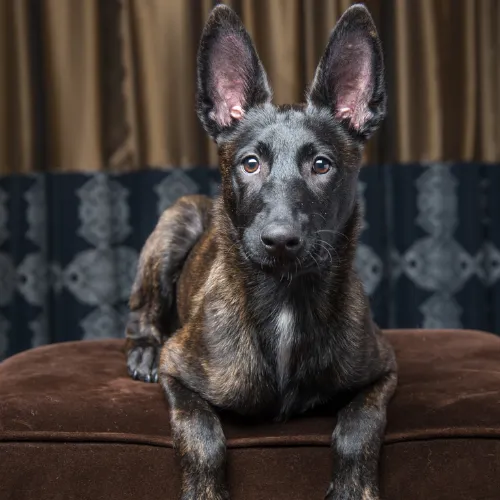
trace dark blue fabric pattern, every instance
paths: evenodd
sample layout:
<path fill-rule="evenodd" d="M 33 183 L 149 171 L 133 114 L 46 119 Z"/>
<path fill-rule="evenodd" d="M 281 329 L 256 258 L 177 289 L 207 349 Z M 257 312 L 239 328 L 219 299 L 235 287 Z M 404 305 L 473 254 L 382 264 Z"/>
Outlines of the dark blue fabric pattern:
<path fill-rule="evenodd" d="M 188 170 L 145 170 L 133 173 L 55 174 L 14 175 L 0 178 L 0 359 L 31 347 L 54 342 L 122 336 L 127 310 L 127 299 L 141 247 L 152 230 L 160 213 L 182 195 L 192 193 L 216 195 L 220 176 L 216 170 L 201 167 Z M 500 165 L 438 163 L 426 165 L 386 165 L 365 167 L 361 172 L 359 194 L 364 210 L 364 224 L 356 264 L 371 300 L 375 319 L 383 327 L 464 328 L 484 329 L 500 335 Z"/>

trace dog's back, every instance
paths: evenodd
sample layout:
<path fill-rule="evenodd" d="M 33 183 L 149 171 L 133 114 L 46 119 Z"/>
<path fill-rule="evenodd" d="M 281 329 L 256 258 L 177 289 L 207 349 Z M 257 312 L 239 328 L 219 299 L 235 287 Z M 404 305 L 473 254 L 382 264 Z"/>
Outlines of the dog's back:
<path fill-rule="evenodd" d="M 157 381 L 158 376 L 157 372 L 158 350 L 163 343 L 180 325 L 177 285 L 185 263 L 191 253 L 210 226 L 212 211 L 212 200 L 205 196 L 193 195 L 182 197 L 162 214 L 154 230 L 147 240 L 141 252 L 137 272 L 131 292 L 129 303 L 130 312 L 126 328 L 129 373 L 137 379 L 149 382 Z"/>

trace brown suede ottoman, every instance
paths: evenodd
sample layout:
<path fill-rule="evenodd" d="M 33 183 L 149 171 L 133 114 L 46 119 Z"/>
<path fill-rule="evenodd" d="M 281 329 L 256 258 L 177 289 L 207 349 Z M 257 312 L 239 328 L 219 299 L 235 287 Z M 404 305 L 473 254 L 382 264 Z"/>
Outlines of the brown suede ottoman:
<path fill-rule="evenodd" d="M 155 500 L 178 499 L 179 473 L 172 448 L 167 406 L 159 385 L 132 381 L 126 374 L 122 340 L 59 343 L 18 354 L 0 364 L 0 499 L 58 499 Z M 390 331 L 386 333 L 397 351 L 400 369 L 399 387 L 389 409 L 387 433 L 381 459 L 382 498 L 390 500 L 500 500 L 500 337 L 473 331 Z M 326 490 L 332 465 L 328 446 L 336 417 L 322 411 L 282 424 L 252 425 L 234 418 L 225 418 L 225 430 L 228 441 L 228 479 L 233 500 L 322 499 Z"/>

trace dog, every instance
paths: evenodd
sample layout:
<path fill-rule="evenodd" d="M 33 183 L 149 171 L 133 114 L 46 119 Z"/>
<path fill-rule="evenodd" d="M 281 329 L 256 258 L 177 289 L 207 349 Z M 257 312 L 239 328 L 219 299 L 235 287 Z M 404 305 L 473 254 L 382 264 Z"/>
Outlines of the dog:
<path fill-rule="evenodd" d="M 386 112 L 383 54 L 372 16 L 364 6 L 356 3 L 343 13 L 331 34 L 303 105 L 273 106 L 268 79 L 250 37 L 236 14 L 228 6 L 218 5 L 212 11 L 203 32 L 197 58 L 197 113 L 205 129 L 217 145 L 220 159 L 221 195 L 214 200 L 198 195 L 182 197 L 163 213 L 142 250 L 130 299 L 130 311 L 126 330 L 128 371 L 134 379 L 160 383 L 169 402 L 173 441 L 180 463 L 182 478 L 181 500 L 218 500 L 230 498 L 225 479 L 226 446 L 219 411 L 228 411 L 254 419 L 283 420 L 344 397 L 332 436 L 335 469 L 325 498 L 339 500 L 378 500 L 378 463 L 386 422 L 386 408 L 397 386 L 397 366 L 393 350 L 372 319 L 368 300 L 353 267 L 360 225 L 357 186 L 363 146 L 382 121 Z"/>

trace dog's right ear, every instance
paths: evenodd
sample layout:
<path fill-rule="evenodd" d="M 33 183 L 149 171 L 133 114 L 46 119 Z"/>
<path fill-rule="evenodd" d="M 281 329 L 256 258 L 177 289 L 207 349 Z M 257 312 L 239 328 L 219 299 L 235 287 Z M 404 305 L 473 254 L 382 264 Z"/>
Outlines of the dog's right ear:
<path fill-rule="evenodd" d="M 208 134 L 217 142 L 221 133 L 231 130 L 250 108 L 271 101 L 271 92 L 265 72 L 249 35 L 235 12 L 227 6 L 221 4 L 215 7 L 212 11 L 203 32 L 198 53 L 197 66 L 197 114 Z"/>

